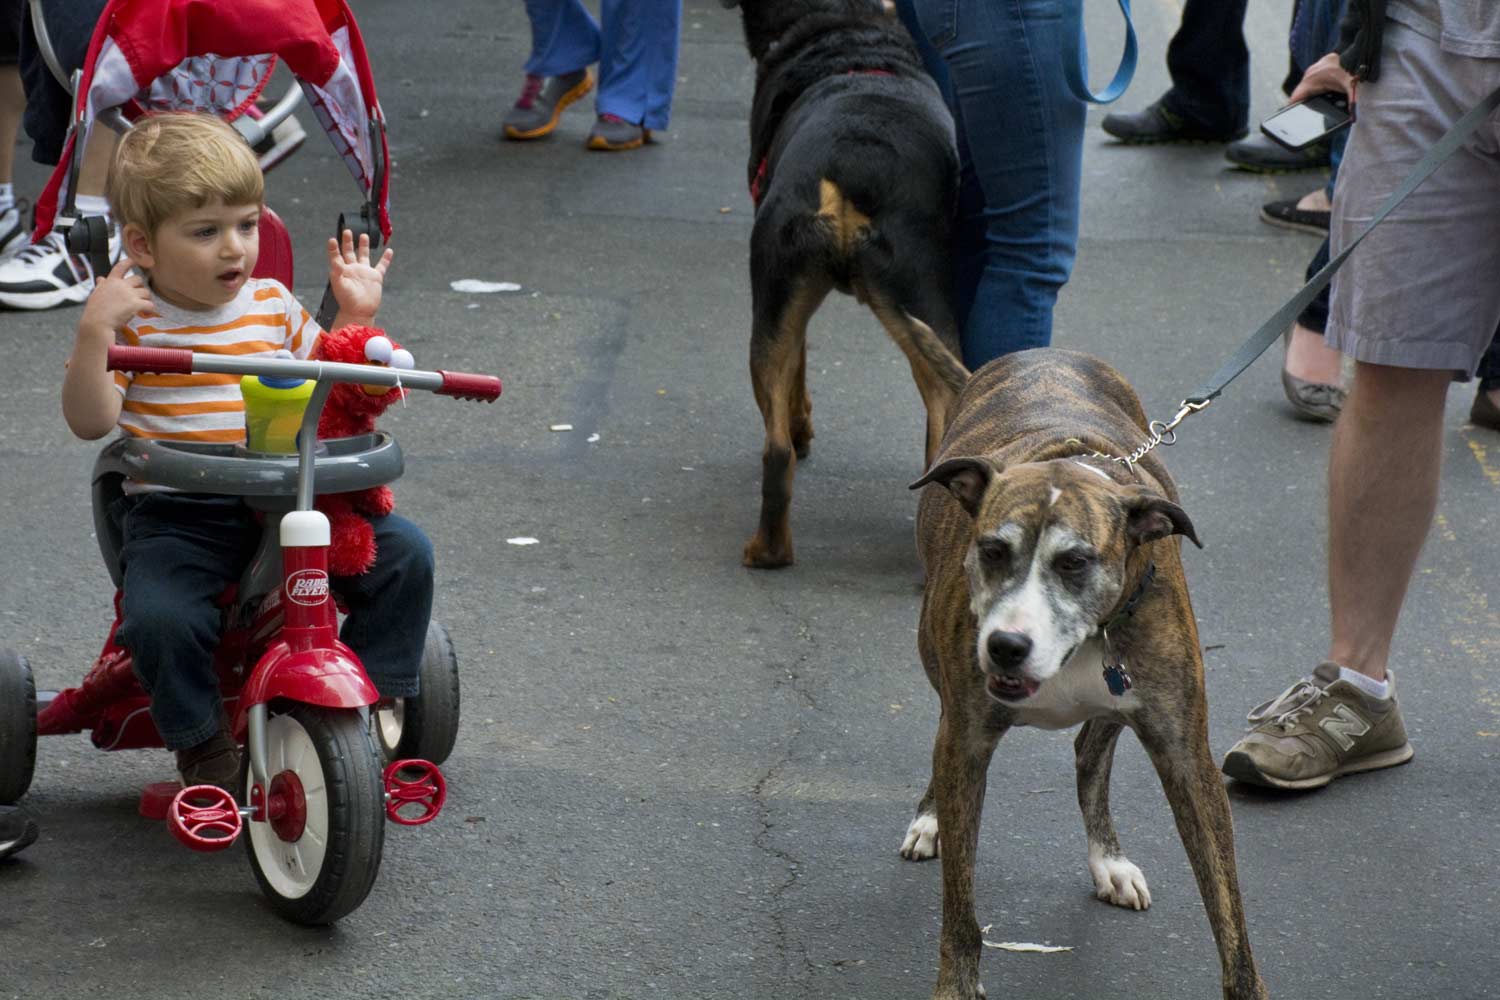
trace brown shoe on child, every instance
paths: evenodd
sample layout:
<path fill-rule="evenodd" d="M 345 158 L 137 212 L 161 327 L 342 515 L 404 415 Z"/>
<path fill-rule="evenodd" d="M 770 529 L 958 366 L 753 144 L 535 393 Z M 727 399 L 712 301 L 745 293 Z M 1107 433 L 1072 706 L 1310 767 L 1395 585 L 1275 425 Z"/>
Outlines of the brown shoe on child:
<path fill-rule="evenodd" d="M 176 751 L 176 761 L 184 787 L 203 784 L 214 785 L 235 796 L 241 767 L 240 748 L 226 732 L 220 732 L 194 747 Z"/>

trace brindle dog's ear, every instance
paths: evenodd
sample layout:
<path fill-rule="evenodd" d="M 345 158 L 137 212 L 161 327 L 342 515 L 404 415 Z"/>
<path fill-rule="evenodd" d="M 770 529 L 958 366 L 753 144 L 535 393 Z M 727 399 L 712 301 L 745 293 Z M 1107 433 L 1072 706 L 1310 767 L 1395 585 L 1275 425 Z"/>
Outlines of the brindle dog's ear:
<path fill-rule="evenodd" d="M 1186 535 L 1199 549 L 1204 548 L 1187 513 L 1178 505 L 1157 494 L 1142 490 L 1135 493 L 1126 500 L 1127 534 L 1136 544 L 1142 544 L 1177 534 Z"/>
<path fill-rule="evenodd" d="M 995 464 L 983 458 L 962 457 L 947 460 L 936 466 L 920 479 L 910 485 L 909 489 L 917 489 L 934 482 L 944 486 L 959 502 L 971 517 L 976 514 L 979 504 L 986 490 L 999 470 Z"/>

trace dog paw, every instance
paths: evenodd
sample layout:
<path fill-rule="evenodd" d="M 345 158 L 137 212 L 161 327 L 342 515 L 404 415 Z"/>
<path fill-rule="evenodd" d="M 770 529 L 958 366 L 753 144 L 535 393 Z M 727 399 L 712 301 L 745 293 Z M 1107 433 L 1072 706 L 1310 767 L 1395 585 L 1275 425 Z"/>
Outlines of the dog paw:
<path fill-rule="evenodd" d="M 744 545 L 742 564 L 749 568 L 770 569 L 781 568 L 791 565 L 794 561 L 790 543 L 783 546 L 767 544 L 758 533 Z"/>
<path fill-rule="evenodd" d="M 1145 910 L 1150 906 L 1151 898 L 1144 875 L 1138 867 L 1123 856 L 1106 857 L 1102 850 L 1091 846 L 1088 865 L 1096 887 L 1096 897 L 1115 905 L 1136 910 Z"/>
<path fill-rule="evenodd" d="M 937 818 L 934 814 L 926 813 L 917 816 L 909 826 L 900 850 L 901 856 L 907 860 L 920 861 L 939 857 L 940 849 Z"/>

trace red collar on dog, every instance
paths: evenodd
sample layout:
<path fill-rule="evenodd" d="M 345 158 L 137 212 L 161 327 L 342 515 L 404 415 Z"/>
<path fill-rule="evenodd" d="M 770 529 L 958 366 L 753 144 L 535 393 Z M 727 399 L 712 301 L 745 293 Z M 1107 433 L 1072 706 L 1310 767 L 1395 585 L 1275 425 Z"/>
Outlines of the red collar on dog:
<path fill-rule="evenodd" d="M 758 207 L 765 189 L 768 178 L 768 160 L 763 156 L 759 163 L 755 174 L 749 184 L 749 191 L 754 205 Z M 894 75 L 891 71 L 884 69 L 855 69 L 846 71 L 845 75 L 866 74 L 871 75 L 890 76 Z"/>

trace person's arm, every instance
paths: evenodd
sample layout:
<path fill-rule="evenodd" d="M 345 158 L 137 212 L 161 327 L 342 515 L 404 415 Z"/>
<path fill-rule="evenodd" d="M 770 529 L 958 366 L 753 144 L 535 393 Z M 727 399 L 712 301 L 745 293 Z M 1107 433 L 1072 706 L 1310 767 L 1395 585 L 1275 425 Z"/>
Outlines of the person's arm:
<path fill-rule="evenodd" d="M 153 307 L 150 295 L 140 277 L 130 272 L 132 262 L 123 257 L 105 278 L 99 279 L 87 302 L 77 330 L 74 348 L 68 360 L 62 388 L 62 406 L 65 419 L 74 435 L 86 440 L 98 439 L 109 433 L 116 425 L 122 405 L 122 397 L 116 387 L 113 374 L 106 368 L 106 355 L 116 336 L 116 331 L 136 315 Z"/>
<path fill-rule="evenodd" d="M 351 230 L 345 229 L 341 241 L 330 238 L 328 243 L 329 283 L 339 307 L 329 329 L 336 330 L 348 325 L 372 325 L 381 302 L 384 278 L 393 256 L 393 250 L 388 246 L 374 266 L 370 262 L 370 241 L 367 235 L 361 234 L 356 248 Z"/>

